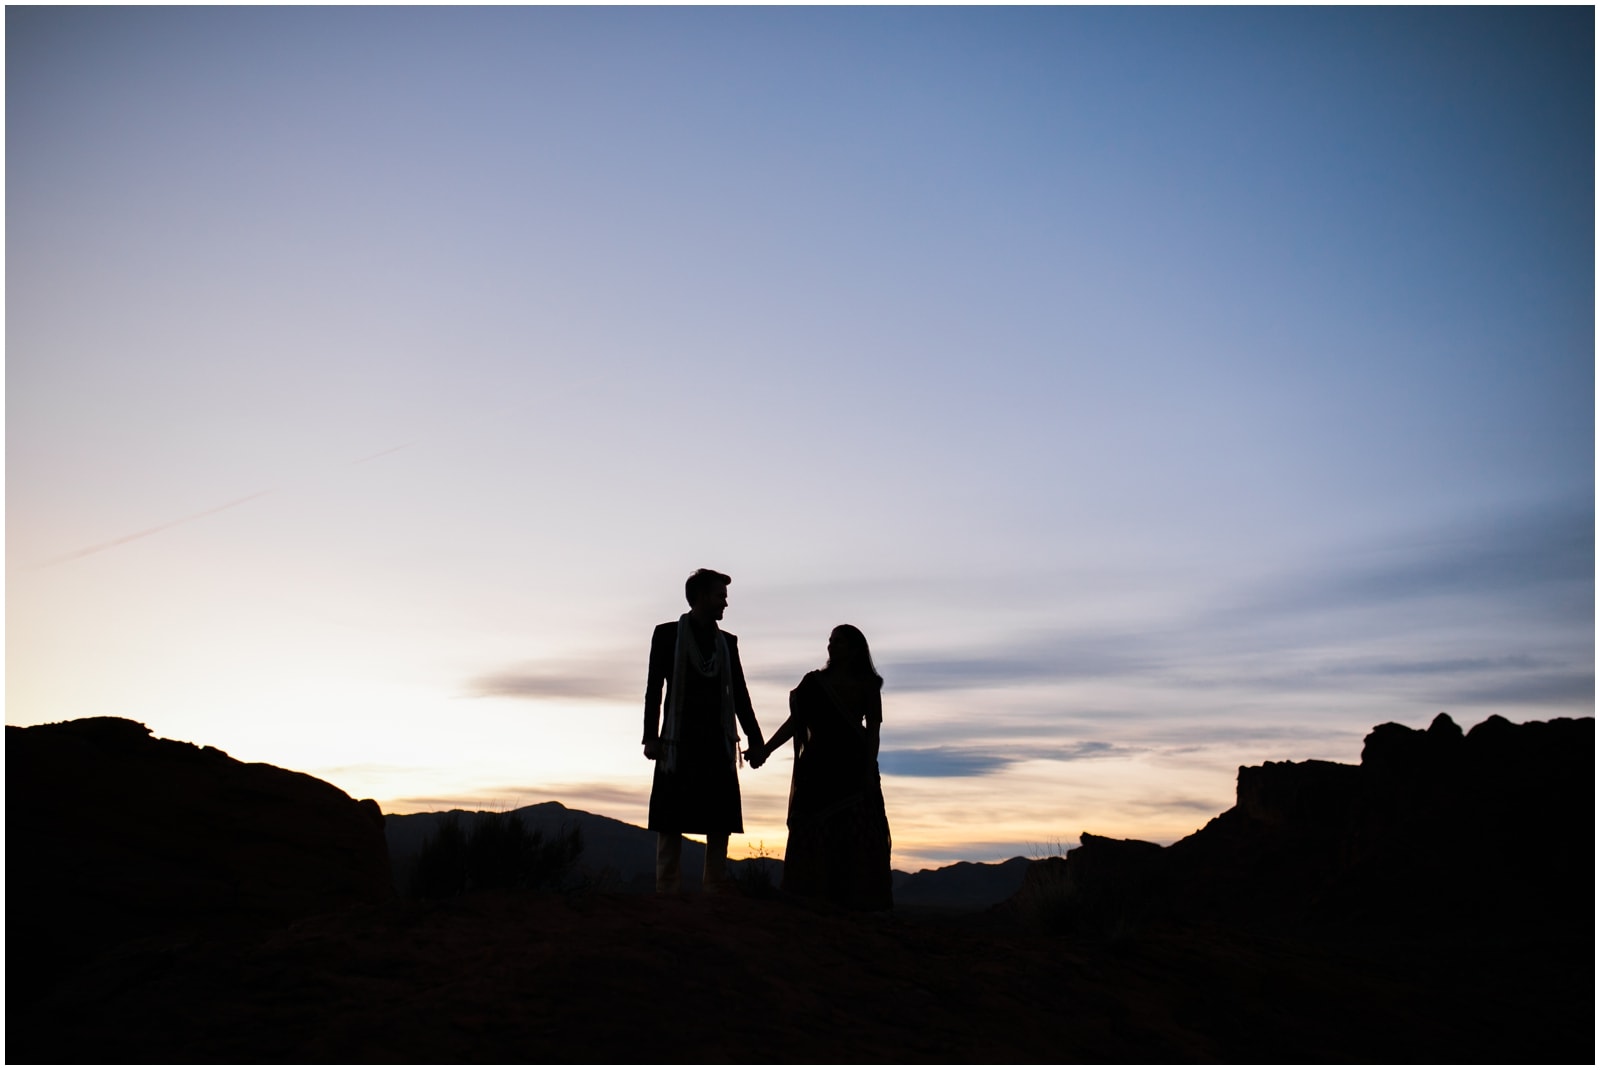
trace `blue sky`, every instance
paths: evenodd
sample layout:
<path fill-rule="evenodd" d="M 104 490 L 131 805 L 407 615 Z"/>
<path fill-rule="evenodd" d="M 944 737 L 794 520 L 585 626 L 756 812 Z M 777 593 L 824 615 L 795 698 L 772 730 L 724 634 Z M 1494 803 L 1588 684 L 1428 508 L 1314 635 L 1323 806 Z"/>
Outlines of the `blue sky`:
<path fill-rule="evenodd" d="M 1594 89 L 1592 8 L 7 9 L 7 723 L 116 713 L 249 759 L 305 769 L 396 810 L 560 800 L 642 823 L 650 773 L 636 745 L 648 629 L 680 612 L 682 577 L 704 565 L 733 574 L 729 612 L 768 732 L 837 622 L 864 628 L 887 680 L 884 770 L 899 864 L 997 856 L 1091 832 L 1172 840 L 1230 803 L 1236 765 L 1315 757 L 1354 762 L 1372 724 L 1593 714 Z M 788 764 L 744 775 L 749 840 L 780 844 Z"/>

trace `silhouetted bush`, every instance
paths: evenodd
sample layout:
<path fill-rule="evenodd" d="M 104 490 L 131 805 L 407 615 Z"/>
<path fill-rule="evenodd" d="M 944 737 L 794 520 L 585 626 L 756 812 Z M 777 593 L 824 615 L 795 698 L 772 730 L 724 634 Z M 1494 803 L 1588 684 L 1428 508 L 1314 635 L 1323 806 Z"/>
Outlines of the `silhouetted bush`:
<path fill-rule="evenodd" d="M 778 897 L 778 889 L 774 874 L 782 864 L 764 847 L 764 840 L 757 848 L 753 856 L 729 864 L 729 869 L 736 885 L 744 897 L 757 899 L 770 899 Z"/>
<path fill-rule="evenodd" d="M 415 898 L 442 899 L 473 891 L 496 889 L 537 890 L 564 890 L 583 851 L 581 829 L 565 827 L 548 840 L 541 830 L 528 831 L 517 814 L 479 814 L 468 833 L 454 813 L 442 820 L 435 834 L 423 844 L 411 881 L 410 894 Z"/>
<path fill-rule="evenodd" d="M 1052 934 L 1068 931 L 1071 926 L 1072 912 L 1072 885 L 1065 871 L 1066 847 L 1059 847 L 1053 854 L 1042 850 L 1035 852 L 1041 856 L 1033 861 L 1016 898 L 1020 920 L 1029 927 Z"/>
<path fill-rule="evenodd" d="M 467 876 L 466 857 L 466 837 L 458 817 L 452 814 L 442 820 L 432 837 L 427 840 L 418 856 L 411 880 L 410 894 L 418 898 L 444 898 L 459 894 L 465 890 Z"/>

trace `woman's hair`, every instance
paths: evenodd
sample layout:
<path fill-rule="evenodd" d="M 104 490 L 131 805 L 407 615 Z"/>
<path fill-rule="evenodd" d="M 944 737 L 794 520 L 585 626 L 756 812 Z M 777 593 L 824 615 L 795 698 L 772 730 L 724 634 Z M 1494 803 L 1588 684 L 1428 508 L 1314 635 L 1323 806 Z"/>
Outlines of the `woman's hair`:
<path fill-rule="evenodd" d="M 870 678 L 881 688 L 883 680 L 875 668 L 867 640 L 863 633 L 853 625 L 841 624 L 834 629 L 829 638 L 835 640 L 825 669 L 835 669 Z"/>

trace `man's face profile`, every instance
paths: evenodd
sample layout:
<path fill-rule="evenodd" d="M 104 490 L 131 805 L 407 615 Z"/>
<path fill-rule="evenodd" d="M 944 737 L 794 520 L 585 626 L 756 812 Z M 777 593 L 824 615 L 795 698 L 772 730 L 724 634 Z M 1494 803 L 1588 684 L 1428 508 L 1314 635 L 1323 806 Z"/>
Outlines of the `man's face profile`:
<path fill-rule="evenodd" d="M 720 584 L 709 588 L 702 595 L 694 608 L 713 620 L 721 620 L 728 603 L 727 586 Z"/>

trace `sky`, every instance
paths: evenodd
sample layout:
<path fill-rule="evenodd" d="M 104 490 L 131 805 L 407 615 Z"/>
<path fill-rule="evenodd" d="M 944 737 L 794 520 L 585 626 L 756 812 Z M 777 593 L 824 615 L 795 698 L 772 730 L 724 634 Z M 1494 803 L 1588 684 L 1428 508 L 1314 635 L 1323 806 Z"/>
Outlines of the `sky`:
<path fill-rule="evenodd" d="M 862 627 L 885 682 L 882 769 L 898 867 L 1058 852 L 1085 832 L 1173 842 L 1232 804 L 1237 766 L 1315 758 L 1355 763 L 1373 725 L 1594 714 L 1594 17 L 1593 8 L 6 8 L 6 724 L 118 715 L 241 758 L 307 771 L 396 813 L 549 801 L 644 824 L 652 769 L 639 747 L 649 633 L 684 610 L 682 580 L 700 566 L 732 575 L 724 627 L 738 635 L 758 719 L 770 736 L 836 623 Z M 741 773 L 746 824 L 731 853 L 782 852 L 790 760 Z"/>

